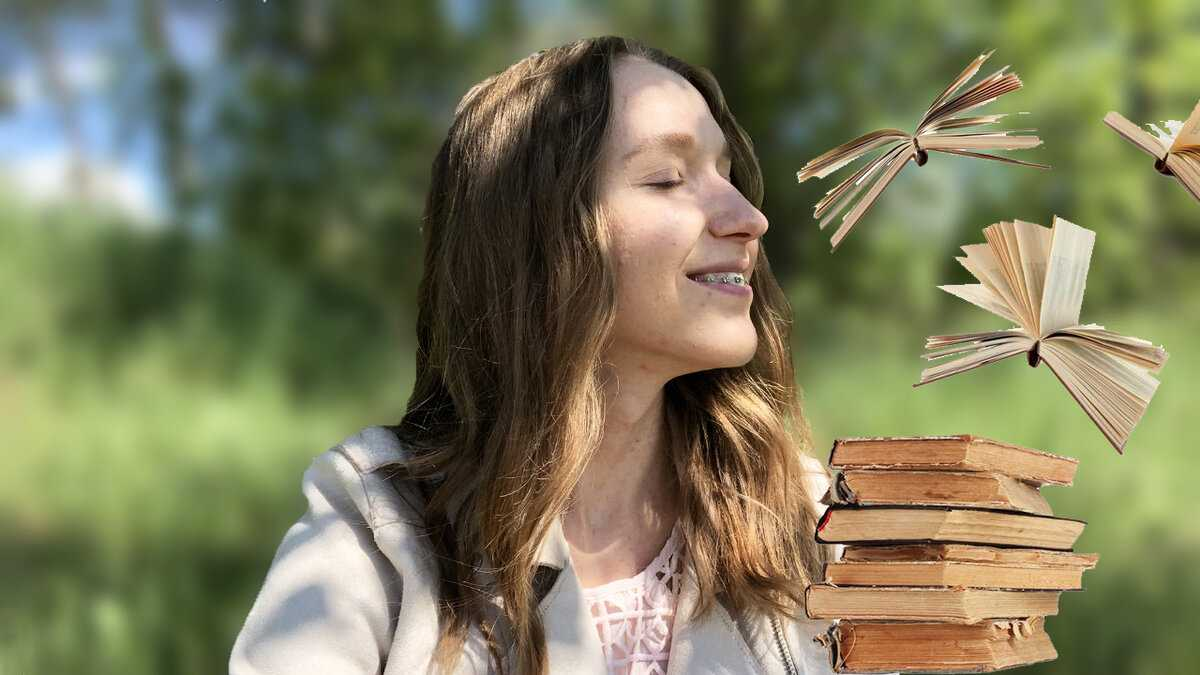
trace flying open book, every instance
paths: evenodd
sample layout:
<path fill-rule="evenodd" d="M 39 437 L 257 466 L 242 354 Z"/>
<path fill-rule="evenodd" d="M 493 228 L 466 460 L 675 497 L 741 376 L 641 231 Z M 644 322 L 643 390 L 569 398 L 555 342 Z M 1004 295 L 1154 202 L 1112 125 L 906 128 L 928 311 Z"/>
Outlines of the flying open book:
<path fill-rule="evenodd" d="M 1155 158 L 1155 167 L 1160 173 L 1177 178 L 1195 199 L 1200 200 L 1200 103 L 1199 101 L 1186 122 L 1172 120 L 1161 123 L 1165 129 L 1152 125 L 1147 125 L 1156 133 L 1151 134 L 1134 124 L 1117 112 L 1108 112 L 1103 121 L 1127 140 Z"/>
<path fill-rule="evenodd" d="M 1047 165 L 1018 160 L 980 151 L 1027 149 L 1042 144 L 1038 136 L 1013 134 L 1036 131 L 1028 129 L 985 132 L 964 130 L 996 123 L 1007 115 L 960 116 L 1022 87 L 1021 80 L 1005 66 L 955 97 L 957 92 L 973 77 L 993 52 L 987 52 L 976 58 L 932 103 L 912 134 L 896 129 L 883 129 L 866 134 L 836 147 L 809 161 L 796 175 L 801 183 L 811 178 L 823 178 L 872 151 L 883 148 L 883 152 L 827 193 L 814 207 L 814 217 L 819 219 L 819 228 L 824 229 L 836 215 L 849 208 L 831 239 L 834 250 L 853 226 L 877 200 L 882 192 L 909 160 L 914 160 L 919 167 L 927 161 L 927 150 L 1048 169 Z M 866 194 L 856 200 L 865 187 Z"/>
<path fill-rule="evenodd" d="M 938 287 L 1018 325 L 1010 329 L 928 337 L 924 358 L 931 360 L 959 356 L 924 370 L 916 387 L 1012 356 L 1026 353 L 1031 367 L 1044 361 L 1119 453 L 1144 413 L 1159 383 L 1150 373 L 1159 371 L 1169 355 L 1162 348 L 1142 339 L 1118 335 L 1097 324 L 1080 324 L 1079 318 L 1095 233 L 1055 216 L 1052 228 L 1018 220 L 993 224 L 984 229 L 986 243 L 962 246 L 965 256 L 956 259 L 981 283 Z"/>

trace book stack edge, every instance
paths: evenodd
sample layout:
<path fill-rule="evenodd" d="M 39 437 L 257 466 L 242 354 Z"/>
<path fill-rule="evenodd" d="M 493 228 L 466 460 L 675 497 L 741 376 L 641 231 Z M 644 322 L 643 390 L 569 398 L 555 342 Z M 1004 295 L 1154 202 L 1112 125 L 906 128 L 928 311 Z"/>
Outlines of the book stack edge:
<path fill-rule="evenodd" d="M 1061 592 L 1082 590 L 1082 572 L 1095 566 L 1099 556 L 1072 551 L 1085 522 L 1055 516 L 1039 489 L 1044 485 L 1071 486 L 1077 466 L 1075 459 L 970 435 L 927 437 L 849 438 L 835 441 L 829 465 L 840 471 L 824 500 L 829 506 L 815 529 L 818 542 L 845 546 L 841 560 L 826 564 L 824 581 L 809 587 L 805 598 L 810 618 L 838 620 L 821 640 L 828 647 L 835 672 L 917 672 L 940 673 L 989 672 L 1051 660 L 1058 656 L 1045 629 L 1045 617 L 1056 615 Z"/>

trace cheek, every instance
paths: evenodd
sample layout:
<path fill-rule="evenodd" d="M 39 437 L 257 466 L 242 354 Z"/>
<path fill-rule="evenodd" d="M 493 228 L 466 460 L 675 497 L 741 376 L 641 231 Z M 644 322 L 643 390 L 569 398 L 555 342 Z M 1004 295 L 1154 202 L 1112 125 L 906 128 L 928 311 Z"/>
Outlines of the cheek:
<path fill-rule="evenodd" d="M 653 310 L 664 311 L 678 305 L 679 285 L 683 272 L 683 266 L 694 242 L 684 234 L 690 230 L 674 216 L 661 216 L 651 221 L 625 221 L 616 227 L 615 245 L 619 312 L 626 308 L 637 314 Z"/>
<path fill-rule="evenodd" d="M 757 341 L 754 327 L 744 306 L 699 288 L 684 276 L 685 266 L 700 245 L 705 228 L 704 214 L 679 205 L 669 208 L 649 204 L 639 205 L 630 203 L 627 208 L 610 212 L 614 262 L 616 270 L 617 304 L 613 338 L 616 350 L 637 356 L 641 368 L 657 371 L 668 377 L 710 368 L 743 365 L 754 353 Z"/>

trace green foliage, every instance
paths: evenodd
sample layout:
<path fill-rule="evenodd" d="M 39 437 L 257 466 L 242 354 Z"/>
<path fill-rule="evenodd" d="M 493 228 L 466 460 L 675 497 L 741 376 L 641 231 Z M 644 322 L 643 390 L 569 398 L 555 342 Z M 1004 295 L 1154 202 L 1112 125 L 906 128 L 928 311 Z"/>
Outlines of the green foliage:
<path fill-rule="evenodd" d="M 0 526 L 6 534 L 5 555 L 0 560 L 0 672 L 207 673 L 219 670 L 281 534 L 303 507 L 297 485 L 309 458 L 356 427 L 397 418 L 410 378 L 408 361 L 395 352 L 396 337 L 369 303 L 321 280 L 292 277 L 225 245 L 192 242 L 182 267 L 163 264 L 174 255 L 171 232 L 144 232 L 65 210 L 42 218 L 9 205 L 0 221 L 0 283 L 5 321 L 0 324 L 0 443 L 13 450 L 0 477 Z"/>

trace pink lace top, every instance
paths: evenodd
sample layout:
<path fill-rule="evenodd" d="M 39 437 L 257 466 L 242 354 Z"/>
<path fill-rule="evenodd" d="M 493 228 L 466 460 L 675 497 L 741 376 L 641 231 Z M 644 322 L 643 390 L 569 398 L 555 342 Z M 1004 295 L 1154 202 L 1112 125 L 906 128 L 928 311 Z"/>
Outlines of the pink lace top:
<path fill-rule="evenodd" d="M 670 648 L 673 619 L 682 576 L 682 549 L 679 528 L 676 524 L 659 554 L 649 565 L 635 576 L 583 589 L 584 598 L 589 606 L 602 644 L 610 675 L 665 675 Z"/>

